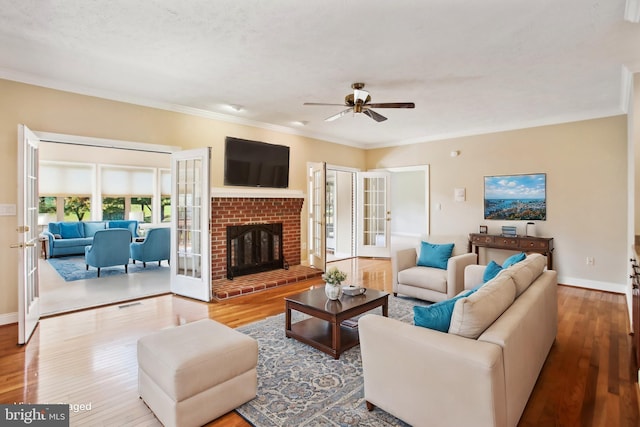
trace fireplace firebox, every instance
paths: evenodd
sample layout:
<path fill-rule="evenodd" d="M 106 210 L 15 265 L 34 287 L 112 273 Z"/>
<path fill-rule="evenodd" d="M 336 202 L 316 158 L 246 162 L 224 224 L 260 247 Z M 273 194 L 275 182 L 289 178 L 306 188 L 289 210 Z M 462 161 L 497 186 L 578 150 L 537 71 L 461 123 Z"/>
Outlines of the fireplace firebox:
<path fill-rule="evenodd" d="M 282 223 L 275 223 L 271 224 L 251 224 L 231 226 L 227 226 L 227 278 L 232 279 L 239 276 L 283 268 L 285 264 L 283 255 L 282 232 Z"/>

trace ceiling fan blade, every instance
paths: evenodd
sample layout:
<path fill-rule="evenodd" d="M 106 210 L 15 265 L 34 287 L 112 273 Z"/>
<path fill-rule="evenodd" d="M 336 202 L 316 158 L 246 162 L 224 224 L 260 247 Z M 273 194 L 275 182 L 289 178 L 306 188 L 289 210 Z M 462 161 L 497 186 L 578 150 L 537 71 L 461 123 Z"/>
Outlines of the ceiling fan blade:
<path fill-rule="evenodd" d="M 342 117 L 348 113 L 353 111 L 352 107 L 342 111 L 325 119 L 325 121 L 330 122 Z"/>
<path fill-rule="evenodd" d="M 309 106 L 345 106 L 346 104 L 325 103 L 320 103 L 306 102 L 302 105 Z"/>
<path fill-rule="evenodd" d="M 387 118 L 376 112 L 370 109 L 364 109 L 363 112 L 366 115 L 378 122 L 381 122 L 387 120 Z"/>
<path fill-rule="evenodd" d="M 398 103 L 381 103 L 367 104 L 368 107 L 377 108 L 415 108 L 415 104 L 411 102 L 402 102 Z"/>

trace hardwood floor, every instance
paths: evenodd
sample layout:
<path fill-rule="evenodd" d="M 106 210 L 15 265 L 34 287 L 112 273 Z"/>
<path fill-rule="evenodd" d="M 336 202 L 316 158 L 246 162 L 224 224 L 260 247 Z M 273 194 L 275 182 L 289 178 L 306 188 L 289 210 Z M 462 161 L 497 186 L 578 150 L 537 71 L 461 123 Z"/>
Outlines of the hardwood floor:
<path fill-rule="evenodd" d="M 0 326 L 0 402 L 56 403 L 63 402 L 72 404 L 71 425 L 116 425 L 121 426 L 160 425 L 137 395 L 136 340 L 153 331 L 207 317 L 235 327 L 284 312 L 284 297 L 322 283 L 320 278 L 250 295 L 208 304 L 168 295 L 43 319 L 28 345 L 17 347 L 17 325 Z M 632 355 L 625 296 L 564 286 L 559 286 L 559 333 L 520 422 L 522 426 L 639 426 L 640 422 L 638 402 L 637 367 Z M 340 268 L 347 271 L 350 282 L 390 292 L 391 275 L 389 261 L 360 259 L 339 261 Z M 228 427 L 249 426 L 240 416 L 232 412 L 212 422 L 210 426 Z"/>

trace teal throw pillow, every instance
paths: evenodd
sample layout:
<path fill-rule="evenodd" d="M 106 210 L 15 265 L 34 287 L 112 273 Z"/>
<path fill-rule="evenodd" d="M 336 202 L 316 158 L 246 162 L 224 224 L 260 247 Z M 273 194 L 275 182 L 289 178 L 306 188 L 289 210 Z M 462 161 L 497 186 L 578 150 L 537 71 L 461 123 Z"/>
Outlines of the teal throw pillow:
<path fill-rule="evenodd" d="M 469 296 L 475 291 L 470 290 L 451 299 L 432 304 L 428 306 L 414 306 L 414 323 L 415 325 L 443 332 L 448 332 L 455 303 L 458 299 Z"/>
<path fill-rule="evenodd" d="M 84 231 L 82 225 L 82 223 L 78 222 L 61 222 L 60 225 L 60 233 L 63 239 L 76 238 L 80 238 L 84 237 L 83 233 Z"/>
<path fill-rule="evenodd" d="M 453 243 L 447 244 L 433 244 L 426 242 L 422 242 L 421 245 L 420 254 L 417 262 L 417 266 L 432 267 L 446 270 L 448 261 L 451 255 L 454 245 Z"/>
<path fill-rule="evenodd" d="M 485 269 L 485 270 L 483 274 L 483 283 L 485 283 L 496 277 L 498 273 L 504 269 L 505 268 L 501 266 L 495 262 L 496 261 L 491 260 Z"/>
<path fill-rule="evenodd" d="M 505 269 L 525 259 L 527 255 L 523 252 L 516 254 L 509 257 L 504 261 L 502 268 Z"/>

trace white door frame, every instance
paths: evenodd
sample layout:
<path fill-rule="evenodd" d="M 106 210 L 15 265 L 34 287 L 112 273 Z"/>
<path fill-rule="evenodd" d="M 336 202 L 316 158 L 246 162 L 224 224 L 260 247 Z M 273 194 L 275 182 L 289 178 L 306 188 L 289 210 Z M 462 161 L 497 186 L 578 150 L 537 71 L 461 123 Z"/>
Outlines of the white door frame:
<path fill-rule="evenodd" d="M 151 152 L 171 154 L 182 150 L 182 147 L 146 143 L 123 140 L 118 140 L 63 134 L 34 130 L 33 134 L 42 142 L 89 146 L 96 147 L 101 147 L 119 149 Z"/>

